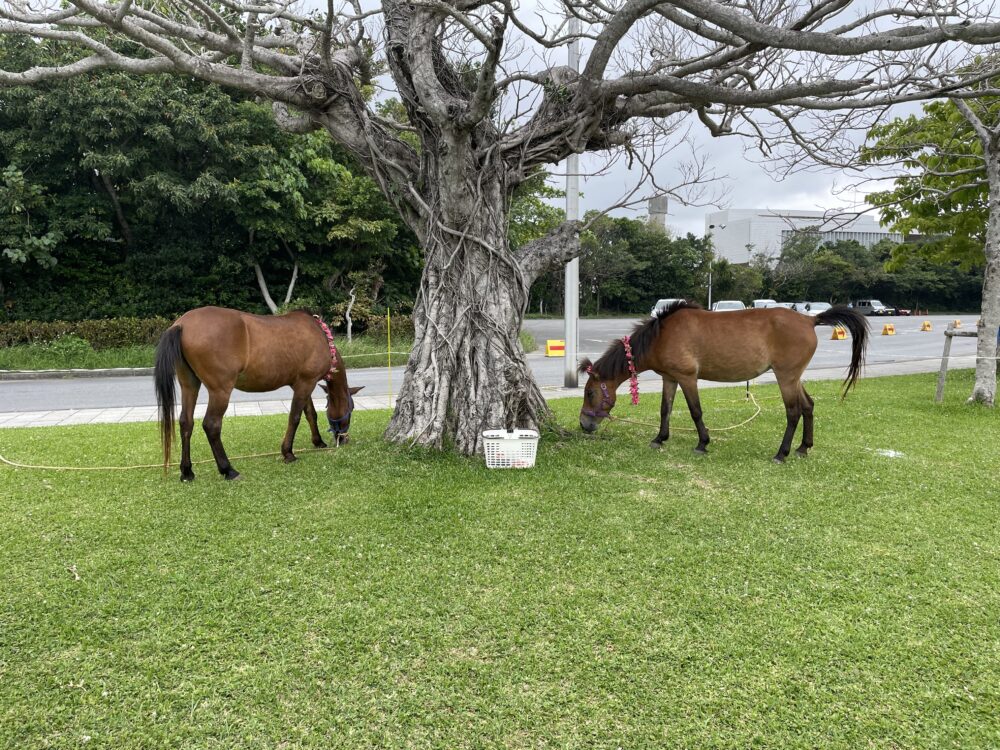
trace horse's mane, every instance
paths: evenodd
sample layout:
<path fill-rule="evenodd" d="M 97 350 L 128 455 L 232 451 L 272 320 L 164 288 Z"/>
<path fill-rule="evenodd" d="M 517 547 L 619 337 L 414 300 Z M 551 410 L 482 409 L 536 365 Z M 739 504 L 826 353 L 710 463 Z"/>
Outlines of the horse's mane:
<path fill-rule="evenodd" d="M 699 303 L 681 299 L 660 310 L 653 316 L 636 324 L 630 335 L 630 343 L 634 362 L 639 362 L 657 339 L 661 331 L 662 321 L 679 310 L 686 309 L 702 309 Z M 582 360 L 579 371 L 584 372 L 591 369 L 602 381 L 628 375 L 628 364 L 623 342 L 619 339 L 614 341 L 600 358 L 592 364 L 589 359 Z"/>

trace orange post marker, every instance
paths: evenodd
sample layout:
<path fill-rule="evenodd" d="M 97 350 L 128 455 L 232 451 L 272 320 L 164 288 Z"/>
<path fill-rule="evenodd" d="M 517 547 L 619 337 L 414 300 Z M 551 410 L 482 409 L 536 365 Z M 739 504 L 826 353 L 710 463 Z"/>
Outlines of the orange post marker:
<path fill-rule="evenodd" d="M 565 357 L 565 340 L 546 340 L 546 357 Z"/>
<path fill-rule="evenodd" d="M 845 340 L 847 335 L 846 328 L 839 326 L 834 326 L 831 337 L 831 340 Z"/>
<path fill-rule="evenodd" d="M 896 335 L 894 324 L 885 324 L 883 327 L 882 334 L 883 336 L 890 335 Z"/>
<path fill-rule="evenodd" d="M 924 320 L 921 326 L 920 331 L 932 331 L 932 325 L 930 320 Z"/>

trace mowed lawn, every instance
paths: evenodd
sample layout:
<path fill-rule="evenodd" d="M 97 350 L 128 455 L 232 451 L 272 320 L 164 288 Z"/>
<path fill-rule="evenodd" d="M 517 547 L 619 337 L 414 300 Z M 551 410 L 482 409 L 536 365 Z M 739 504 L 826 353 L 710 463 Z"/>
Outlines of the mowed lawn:
<path fill-rule="evenodd" d="M 714 434 L 708 457 L 694 456 L 695 435 L 678 431 L 660 453 L 647 448 L 652 429 L 618 423 L 589 438 L 575 428 L 577 401 L 557 402 L 556 413 L 567 434 L 544 434 L 537 467 L 530 471 L 488 471 L 481 460 L 389 447 L 379 440 L 388 412 L 356 413 L 352 444 L 335 452 L 305 454 L 289 467 L 272 458 L 236 461 L 242 482 L 224 483 L 209 464 L 189 486 L 152 469 L 111 474 L 0 470 L 0 747 L 20 748 L 996 748 L 1000 740 L 1000 412 L 965 407 L 971 373 L 951 375 L 945 405 L 933 405 L 934 376 L 867 379 L 841 404 L 835 383 L 816 383 L 816 446 L 810 458 L 771 464 L 785 420 L 774 388 L 756 388 L 765 412 L 745 428 Z M 16 460 L 76 465 L 156 462 L 159 446 L 154 423 L 0 431 L 0 452 Z M 285 420 L 268 417 L 227 419 L 223 432 L 231 455 L 277 449 Z M 702 393 L 708 427 L 737 423 L 753 412 L 735 388 Z M 616 412 L 655 421 L 659 395 L 644 392 L 640 408 L 627 406 L 627 391 Z M 194 440 L 196 458 L 210 455 L 200 429 Z M 691 427 L 682 405 L 673 424 Z"/>

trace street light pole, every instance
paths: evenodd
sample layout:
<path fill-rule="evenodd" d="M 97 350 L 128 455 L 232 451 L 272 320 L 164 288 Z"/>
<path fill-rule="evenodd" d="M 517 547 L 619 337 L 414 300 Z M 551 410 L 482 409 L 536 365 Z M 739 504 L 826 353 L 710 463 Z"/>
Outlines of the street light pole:
<path fill-rule="evenodd" d="M 564 328 L 564 386 L 568 388 L 578 388 L 578 373 L 577 369 L 578 351 L 579 285 L 579 258 L 574 258 L 565 265 Z M 579 154 L 573 153 L 567 158 L 566 199 L 566 218 L 570 221 L 579 220 Z M 579 43 L 579 36 L 581 32 L 581 22 L 575 15 L 571 15 L 569 22 L 569 33 L 571 37 L 568 52 L 568 63 L 571 70 L 578 73 L 580 60 Z"/>

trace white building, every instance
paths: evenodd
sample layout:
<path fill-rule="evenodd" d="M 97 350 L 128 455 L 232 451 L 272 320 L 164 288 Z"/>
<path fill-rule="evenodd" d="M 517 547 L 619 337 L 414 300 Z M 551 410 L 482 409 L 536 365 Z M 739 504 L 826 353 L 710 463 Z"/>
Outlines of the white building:
<path fill-rule="evenodd" d="M 818 211 L 752 209 L 728 209 L 705 215 L 705 234 L 711 234 L 716 256 L 738 264 L 747 264 L 752 256 L 762 253 L 771 258 L 778 258 L 784 241 L 796 231 L 815 226 L 823 241 L 853 240 L 866 247 L 870 247 L 887 238 L 897 242 L 903 242 L 902 236 L 882 228 L 871 214 L 836 214 Z"/>

